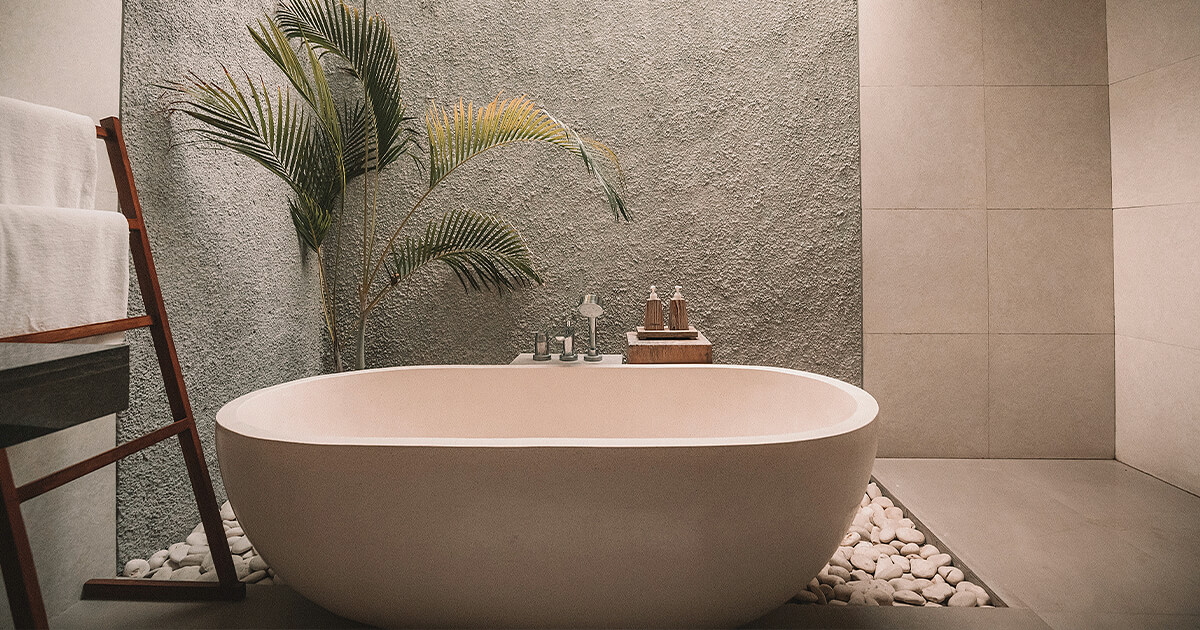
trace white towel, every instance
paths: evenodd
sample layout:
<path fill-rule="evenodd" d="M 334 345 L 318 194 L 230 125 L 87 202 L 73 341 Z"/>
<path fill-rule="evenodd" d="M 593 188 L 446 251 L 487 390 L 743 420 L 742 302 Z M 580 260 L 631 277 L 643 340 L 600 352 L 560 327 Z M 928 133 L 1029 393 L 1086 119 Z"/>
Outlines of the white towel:
<path fill-rule="evenodd" d="M 87 209 L 94 208 L 97 170 L 95 124 L 89 117 L 0 96 L 0 203 L 8 204 Z"/>
<path fill-rule="evenodd" d="M 0 337 L 126 318 L 129 289 L 129 233 L 127 220 L 119 212 L 84 209 L 51 208 L 0 204 Z M 123 332 L 89 339 L 88 343 L 122 341 Z"/>

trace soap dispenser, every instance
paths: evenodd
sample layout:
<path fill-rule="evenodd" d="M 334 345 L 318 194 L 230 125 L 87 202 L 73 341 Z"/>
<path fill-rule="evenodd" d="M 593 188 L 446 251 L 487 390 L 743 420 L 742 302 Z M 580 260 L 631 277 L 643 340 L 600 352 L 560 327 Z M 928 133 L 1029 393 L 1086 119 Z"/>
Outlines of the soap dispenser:
<path fill-rule="evenodd" d="M 669 328 L 672 330 L 686 330 L 690 327 L 688 322 L 686 301 L 681 294 L 681 285 L 676 285 L 674 294 L 670 300 L 669 309 Z"/>
<path fill-rule="evenodd" d="M 644 317 L 643 329 L 657 331 L 664 330 L 663 304 L 656 292 L 656 287 L 652 285 L 650 288 L 650 295 L 646 303 Z"/>

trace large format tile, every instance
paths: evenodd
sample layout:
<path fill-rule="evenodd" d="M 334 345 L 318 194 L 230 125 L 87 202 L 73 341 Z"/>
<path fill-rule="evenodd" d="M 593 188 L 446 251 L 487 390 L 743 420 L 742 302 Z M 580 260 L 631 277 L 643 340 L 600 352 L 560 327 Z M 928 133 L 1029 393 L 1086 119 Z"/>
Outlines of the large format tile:
<path fill-rule="evenodd" d="M 1200 366 L 1200 350 L 1117 335 L 1116 343 L 1116 455 L 1120 460 L 1194 493 L 1200 494 Z"/>
<path fill-rule="evenodd" d="M 1113 331 L 1113 242 L 1112 211 L 1107 209 L 988 210 L 988 283 L 991 333 L 1104 333 Z"/>
<path fill-rule="evenodd" d="M 1108 87 L 1071 86 L 1065 87 L 986 87 L 986 169 L 987 206 L 992 208 L 1111 208 L 1111 183 L 1109 141 Z"/>
<path fill-rule="evenodd" d="M 1115 210 L 1113 232 L 1115 303 L 1115 330 L 1119 334 L 1200 349 L 1200 323 L 1195 319 L 1200 310 L 1200 225 L 1200 203 L 1124 209 Z"/>
<path fill-rule="evenodd" d="M 983 87 L 862 87 L 861 95 L 862 204 L 864 208 L 984 208 L 984 112 Z"/>
<path fill-rule="evenodd" d="M 986 85 L 1107 85 L 1105 1 L 1100 0 L 982 0 Z"/>
<path fill-rule="evenodd" d="M 1113 460 L 949 460 L 877 459 L 874 475 L 993 588 L 1011 594 L 1055 627 L 1173 627 L 1200 612 L 1200 566 L 1191 560 L 1200 546 L 1193 534 L 1196 515 L 1200 513 L 1200 499 Z M 1180 513 L 1190 518 L 1160 532 L 1157 544 L 1147 551 L 1126 534 L 1126 519 L 1136 513 L 1168 514 Z M 1126 623 L 1096 624 L 1101 613 Z"/>
<path fill-rule="evenodd" d="M 1194 630 L 1200 627 L 1200 615 L 1175 615 L 1152 613 L 1138 614 L 1069 610 L 1066 611 L 1043 612 L 1038 615 L 1050 627 L 1056 630 Z"/>
<path fill-rule="evenodd" d="M 1114 207 L 1125 207 L 1200 202 L 1200 71 L 1200 55 L 1188 60 L 1131 78 L 1111 86 L 1112 183 Z"/>
<path fill-rule="evenodd" d="M 973 85 L 982 85 L 983 60 L 981 8 L 978 3 L 955 0 L 859 0 L 860 84 L 866 86 Z"/>
<path fill-rule="evenodd" d="M 1200 54 L 1200 3 L 1195 0 L 1107 0 L 1109 82 L 1114 83 Z"/>
<path fill-rule="evenodd" d="M 1112 458 L 1114 453 L 1114 355 L 1112 335 L 1029 335 L 1004 334 L 991 336 L 989 368 L 989 453 L 990 457 L 1095 458 Z"/>
<path fill-rule="evenodd" d="M 988 329 L 987 252 L 987 216 L 983 210 L 865 210 L 863 217 L 863 315 L 865 332 L 923 332 L 986 333 Z"/>
<path fill-rule="evenodd" d="M 864 339 L 864 388 L 878 400 L 880 407 L 879 456 L 960 457 L 984 457 L 987 452 L 987 360 L 988 336 L 981 334 L 907 334 L 865 334 Z"/>

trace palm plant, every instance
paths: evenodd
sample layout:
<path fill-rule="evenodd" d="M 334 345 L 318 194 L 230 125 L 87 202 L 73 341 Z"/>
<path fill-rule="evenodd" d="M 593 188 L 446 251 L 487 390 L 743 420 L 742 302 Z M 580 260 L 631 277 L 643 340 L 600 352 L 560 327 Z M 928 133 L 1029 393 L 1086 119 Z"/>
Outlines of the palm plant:
<path fill-rule="evenodd" d="M 325 328 L 331 342 L 336 370 L 341 370 L 346 325 L 339 321 L 339 305 L 345 282 L 339 278 L 346 230 L 347 184 L 362 177 L 361 249 L 356 256 L 358 275 L 351 281 L 355 317 L 352 324 L 357 369 L 365 366 L 365 335 L 369 317 L 386 297 L 416 273 L 437 263 L 450 268 L 466 290 L 510 289 L 542 282 L 525 241 L 511 224 L 499 217 L 467 209 L 448 210 L 414 233 L 405 232 L 411 219 L 432 192 L 463 164 L 492 148 L 519 142 L 545 142 L 575 155 L 595 178 L 617 220 L 630 218 L 619 188 L 620 166 L 611 148 L 582 136 L 525 97 L 497 98 L 482 107 L 460 101 L 450 109 L 431 103 L 424 118 L 424 139 L 401 94 L 398 56 L 387 22 L 336 0 L 282 0 L 272 13 L 248 27 L 252 39 L 287 79 L 289 86 L 272 88 L 243 72 L 240 80 L 227 70 L 223 81 L 209 81 L 196 76 L 162 86 L 175 95 L 169 108 L 202 123 L 191 129 L 201 139 L 234 151 L 257 162 L 290 186 L 288 208 L 300 241 L 316 255 Z M 392 230 L 381 229 L 378 198 L 380 172 L 405 156 L 429 171 L 414 204 L 399 216 Z M 335 98 L 326 67 L 353 78 L 363 91 L 351 100 Z"/>

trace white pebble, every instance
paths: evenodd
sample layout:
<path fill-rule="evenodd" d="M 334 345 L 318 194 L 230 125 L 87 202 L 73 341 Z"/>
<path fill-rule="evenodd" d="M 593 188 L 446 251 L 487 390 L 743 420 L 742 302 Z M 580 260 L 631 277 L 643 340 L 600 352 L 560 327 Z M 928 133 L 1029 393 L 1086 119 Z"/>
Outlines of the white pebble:
<path fill-rule="evenodd" d="M 196 532 L 188 535 L 185 541 L 188 544 L 194 546 L 203 545 L 207 545 L 207 536 L 202 532 Z"/>
<path fill-rule="evenodd" d="M 147 559 L 151 570 L 155 570 L 163 566 L 168 559 L 169 555 L 168 551 L 164 549 L 156 552 Z"/>
<path fill-rule="evenodd" d="M 248 539 L 244 536 L 242 536 L 228 540 L 232 554 L 240 554 L 244 553 L 252 548 L 252 546 Z"/>
<path fill-rule="evenodd" d="M 224 520 L 235 520 L 236 516 L 230 502 L 226 501 L 227 502 L 223 503 L 220 509 L 221 518 Z"/>
<path fill-rule="evenodd" d="M 125 565 L 123 574 L 127 577 L 138 578 L 145 576 L 151 570 L 149 562 L 144 559 L 132 559 Z"/>
<path fill-rule="evenodd" d="M 926 600 L 922 595 L 910 590 L 897 590 L 893 595 L 894 600 L 908 604 L 915 605 L 923 605 Z"/>
<path fill-rule="evenodd" d="M 895 535 L 897 539 L 907 544 L 914 544 L 919 545 L 925 542 L 925 537 L 923 533 L 918 530 L 908 527 L 896 529 Z"/>
<path fill-rule="evenodd" d="M 187 554 L 191 546 L 184 542 L 179 542 L 169 546 L 168 551 L 168 559 L 178 564 Z"/>
<path fill-rule="evenodd" d="M 920 547 L 919 555 L 923 558 L 927 558 L 933 555 L 940 553 L 940 550 L 935 546 L 931 544 L 927 544 Z"/>
<path fill-rule="evenodd" d="M 932 578 L 936 573 L 937 567 L 932 563 L 927 560 L 917 558 L 910 561 L 910 570 L 913 576 L 920 578 Z"/>
<path fill-rule="evenodd" d="M 148 577 L 152 580 L 169 580 L 173 572 L 171 568 L 167 566 L 162 566 L 151 573 Z"/>
<path fill-rule="evenodd" d="M 806 589 L 798 592 L 795 597 L 800 603 L 815 604 L 820 600 L 817 594 Z"/>
<path fill-rule="evenodd" d="M 198 580 L 202 574 L 199 566 L 186 566 L 172 572 L 169 579 L 175 581 L 185 581 Z"/>
<path fill-rule="evenodd" d="M 953 607 L 975 607 L 977 604 L 977 598 L 975 593 L 970 590 L 955 592 L 950 598 L 948 602 L 948 606 Z"/>
<path fill-rule="evenodd" d="M 904 543 L 902 547 L 899 550 L 900 553 L 906 555 L 919 555 L 920 548 L 919 544 L 913 543 Z"/>
<path fill-rule="evenodd" d="M 873 499 L 881 496 L 881 492 L 878 487 L 876 483 L 872 482 L 868 484 L 866 493 L 869 498 Z"/>
<path fill-rule="evenodd" d="M 234 527 L 227 529 L 225 533 L 227 538 L 233 538 L 245 535 L 244 534 L 244 530 L 240 527 Z"/>
<path fill-rule="evenodd" d="M 268 573 L 264 570 L 258 570 L 250 573 L 246 576 L 240 579 L 241 582 L 248 583 L 256 583 L 266 578 Z"/>
<path fill-rule="evenodd" d="M 851 564 L 855 567 L 866 572 L 874 572 L 876 565 L 875 561 L 864 553 L 855 553 L 851 559 Z"/>
<path fill-rule="evenodd" d="M 251 571 L 255 571 L 266 570 L 268 567 L 267 563 L 259 556 L 255 556 L 249 560 L 249 567 Z"/>
<path fill-rule="evenodd" d="M 945 584 L 932 584 L 921 591 L 922 596 L 927 600 L 937 603 L 941 603 L 955 593 L 955 589 Z"/>
<path fill-rule="evenodd" d="M 928 561 L 935 565 L 935 567 L 941 567 L 948 566 L 952 563 L 952 559 L 949 554 L 941 553 L 929 557 Z"/>
<path fill-rule="evenodd" d="M 877 561 L 874 573 L 875 578 L 881 580 L 888 580 L 901 577 L 904 572 L 899 565 L 894 563 L 891 558 L 887 556 L 883 556 Z"/>

